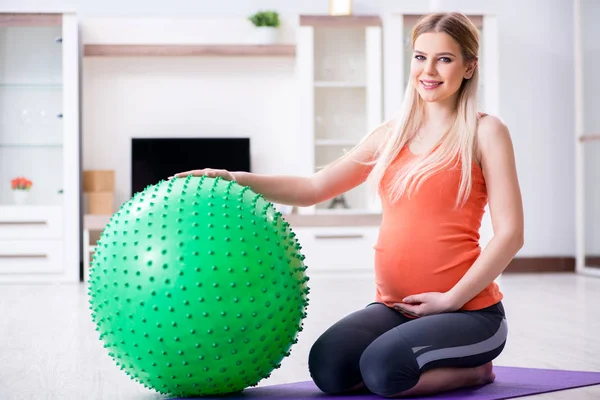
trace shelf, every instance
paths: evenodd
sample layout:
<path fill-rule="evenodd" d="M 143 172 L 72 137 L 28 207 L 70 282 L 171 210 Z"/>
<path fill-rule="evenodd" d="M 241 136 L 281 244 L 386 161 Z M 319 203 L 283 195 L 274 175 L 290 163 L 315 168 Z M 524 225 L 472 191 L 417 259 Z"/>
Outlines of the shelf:
<path fill-rule="evenodd" d="M 317 88 L 355 88 L 362 89 L 366 88 L 366 84 L 361 82 L 334 81 L 315 81 L 314 86 Z"/>
<path fill-rule="evenodd" d="M 350 140 L 332 139 L 316 139 L 315 141 L 315 145 L 318 146 L 350 146 L 354 147 L 357 143 L 358 142 Z"/>
<path fill-rule="evenodd" d="M 588 134 L 590 135 L 585 135 L 581 136 L 578 138 L 579 142 L 583 142 L 600 141 L 600 134 Z"/>
<path fill-rule="evenodd" d="M 95 44 L 89 44 L 84 46 L 84 56 L 124 57 L 133 56 L 155 56 L 159 57 L 176 56 L 284 56 L 293 57 L 296 53 L 296 46 L 288 44 L 261 45 L 249 44 L 232 45 L 226 44 L 200 45 L 177 45 L 173 44 L 159 45 L 142 45 L 108 44 L 103 45 Z"/>
<path fill-rule="evenodd" d="M 0 27 L 30 26 L 34 27 L 45 26 L 62 26 L 62 14 L 54 13 L 0 13 Z"/>
<path fill-rule="evenodd" d="M 31 223 L 32 218 L 31 214 L 40 214 L 59 213 L 63 211 L 63 207 L 59 205 L 29 204 L 20 204 L 20 205 L 9 203 L 4 203 L 0 202 L 0 215 L 6 216 L 1 220 L 4 222 L 8 221 L 23 222 L 27 222 Z"/>
<path fill-rule="evenodd" d="M 320 208 L 315 210 L 315 215 L 371 215 L 377 217 L 381 214 L 377 212 L 366 209 L 355 208 L 343 209 L 336 209 Z"/>
<path fill-rule="evenodd" d="M 12 84 L 4 83 L 0 83 L 0 89 L 53 89 L 51 90 L 63 89 L 63 84 L 48 84 L 26 83 L 10 83 Z"/>
<path fill-rule="evenodd" d="M 0 143 L 0 148 L 62 148 L 63 145 L 59 143 L 33 144 L 4 144 Z"/>
<path fill-rule="evenodd" d="M 319 15 L 300 15 L 300 26 L 327 27 L 362 27 L 375 26 L 379 27 L 382 25 L 380 17 L 375 15 L 359 15 L 341 16 Z"/>

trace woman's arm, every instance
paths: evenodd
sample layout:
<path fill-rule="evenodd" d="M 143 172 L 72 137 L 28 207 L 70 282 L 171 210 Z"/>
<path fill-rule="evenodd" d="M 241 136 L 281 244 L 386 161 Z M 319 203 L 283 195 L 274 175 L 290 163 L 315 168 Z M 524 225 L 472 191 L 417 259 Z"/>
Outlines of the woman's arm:
<path fill-rule="evenodd" d="M 228 180 L 234 180 L 241 185 L 250 187 L 254 192 L 262 194 L 267 199 L 276 203 L 299 206 L 310 206 L 334 197 L 357 186 L 365 181 L 372 166 L 361 164 L 372 160 L 379 145 L 387 132 L 388 124 L 382 124 L 375 129 L 367 136 L 362 144 L 338 160 L 319 171 L 309 176 L 277 175 L 269 175 L 244 172 L 230 172 L 225 170 L 205 169 L 183 172 L 173 175 L 178 178 L 190 175 L 199 176 L 204 175 L 212 177 L 220 176 Z"/>
<path fill-rule="evenodd" d="M 242 186 L 249 186 L 254 192 L 262 194 L 266 199 L 275 203 L 304 207 L 314 205 L 314 189 L 310 177 L 286 175 L 267 175 L 244 172 L 233 172 L 232 175 L 234 180 Z"/>
<path fill-rule="evenodd" d="M 493 237 L 476 261 L 463 277 L 448 293 L 451 303 L 458 309 L 475 296 L 496 279 L 508 265 L 522 246 L 524 241 L 524 222 L 522 201 L 515 163 L 514 151 L 508 128 L 497 118 L 490 115 L 480 120 L 478 131 L 478 141 L 480 152 L 480 158 L 488 192 L 489 205 L 494 233 Z"/>

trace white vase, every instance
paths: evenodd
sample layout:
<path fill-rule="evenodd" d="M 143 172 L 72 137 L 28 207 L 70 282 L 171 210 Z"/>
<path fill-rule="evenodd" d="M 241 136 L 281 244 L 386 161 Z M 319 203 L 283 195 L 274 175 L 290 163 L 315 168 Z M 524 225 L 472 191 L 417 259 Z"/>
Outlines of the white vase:
<path fill-rule="evenodd" d="M 13 200 L 14 204 L 19 205 L 23 204 L 28 196 L 28 191 L 22 190 L 13 190 Z"/>
<path fill-rule="evenodd" d="M 274 27 L 257 27 L 257 40 L 259 44 L 267 45 L 268 44 L 274 44 L 277 40 L 278 28 Z"/>

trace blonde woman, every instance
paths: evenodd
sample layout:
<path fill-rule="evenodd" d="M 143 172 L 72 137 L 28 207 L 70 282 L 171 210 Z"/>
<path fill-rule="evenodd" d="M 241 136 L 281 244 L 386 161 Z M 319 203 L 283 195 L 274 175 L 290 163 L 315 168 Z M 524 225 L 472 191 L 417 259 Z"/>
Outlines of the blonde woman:
<path fill-rule="evenodd" d="M 523 222 L 522 203 L 511 139 L 507 128 L 498 118 L 480 113 L 477 104 L 479 39 L 477 29 L 467 17 L 457 13 L 438 13 L 424 17 L 414 27 L 412 39 L 413 53 L 410 82 L 406 90 L 404 106 L 398 116 L 377 128 L 349 153 L 312 176 L 270 176 L 210 169 L 183 172 L 175 176 L 197 175 L 220 176 L 248 186 L 276 203 L 306 206 L 330 199 L 368 180 L 375 185 L 383 202 L 383 220 L 375 250 L 376 292 L 374 302 L 340 320 L 323 333 L 314 344 L 309 354 L 309 369 L 316 386 L 330 394 L 367 390 L 385 397 L 427 395 L 464 387 L 486 384 L 495 380 L 491 362 L 503 351 L 507 337 L 507 324 L 501 300 L 503 296 L 494 281 L 523 245 Z M 488 200 L 495 234 L 483 252 L 479 244 L 479 227 Z"/>

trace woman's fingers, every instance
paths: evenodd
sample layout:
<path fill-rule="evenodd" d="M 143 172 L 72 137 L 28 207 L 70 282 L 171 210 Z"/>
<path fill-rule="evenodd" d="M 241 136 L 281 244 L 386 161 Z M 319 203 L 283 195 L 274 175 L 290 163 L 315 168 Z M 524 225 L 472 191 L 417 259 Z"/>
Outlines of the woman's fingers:
<path fill-rule="evenodd" d="M 172 176 L 168 177 L 168 179 L 185 177 L 189 175 L 197 175 L 201 170 L 192 170 L 188 171 L 177 173 Z"/>
<path fill-rule="evenodd" d="M 205 176 L 213 178 L 220 177 L 227 180 L 232 180 L 232 175 L 227 170 L 207 169 L 194 170 L 177 173 L 167 179 L 186 177 L 190 175 L 195 176 Z"/>

